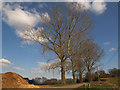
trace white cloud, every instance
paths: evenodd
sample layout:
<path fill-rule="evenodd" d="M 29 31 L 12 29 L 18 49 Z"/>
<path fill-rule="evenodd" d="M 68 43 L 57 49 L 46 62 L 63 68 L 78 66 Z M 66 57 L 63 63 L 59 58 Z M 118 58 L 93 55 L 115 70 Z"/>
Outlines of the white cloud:
<path fill-rule="evenodd" d="M 7 4 L 3 4 L 3 10 L 2 8 L 3 12 L 3 21 L 7 23 L 8 25 L 12 26 L 16 29 L 23 29 L 29 26 L 33 27 L 36 26 L 40 21 L 41 23 L 43 19 L 41 18 L 47 18 L 45 19 L 49 21 L 50 19 L 50 18 L 47 12 L 46 13 L 42 13 L 42 14 L 37 12 L 36 9 L 34 9 L 27 11 L 29 10 L 24 10 L 24 8 L 18 4 L 12 4 L 14 5 Z"/>
<path fill-rule="evenodd" d="M 82 7 L 82 10 L 87 10 L 91 8 L 91 6 L 89 2 L 74 2 L 76 3 L 72 3 L 72 8 L 73 6 L 76 10 L 80 11 L 78 10 L 81 10 Z"/>
<path fill-rule="evenodd" d="M 0 63 L 1 66 L 4 67 L 8 67 L 9 65 L 4 63 Z"/>
<path fill-rule="evenodd" d="M 25 69 L 18 67 L 13 67 L 13 69 L 23 71 Z"/>
<path fill-rule="evenodd" d="M 50 65 L 50 63 L 42 62 L 37 62 L 37 63 L 39 67 L 37 68 L 33 68 L 31 69 L 31 73 L 36 73 L 39 74 L 37 73 L 41 74 L 45 73 L 48 69 L 48 68 Z"/>
<path fill-rule="evenodd" d="M 101 1 L 101 2 L 97 2 L 97 0 L 94 0 L 94 1 L 91 6 L 94 13 L 95 11 L 97 14 L 101 14 L 107 9 L 106 6 L 106 2 L 105 4 L 104 0 Z M 104 2 L 102 2 L 102 1 L 103 1 Z"/>
<path fill-rule="evenodd" d="M 31 73 L 35 73 L 39 74 L 38 73 L 40 74 L 47 73 L 45 72 L 50 71 L 48 72 L 59 69 L 61 66 L 61 62 L 59 58 L 52 59 L 54 60 L 54 61 L 50 63 L 44 62 L 37 62 L 37 63 L 39 67 L 37 68 L 33 68 L 31 69 Z M 66 59 L 66 64 L 69 63 L 68 59 L 67 61 Z"/>
<path fill-rule="evenodd" d="M 37 30 L 35 30 L 31 28 L 25 29 L 27 30 L 18 31 L 16 32 L 18 36 L 24 40 L 24 43 L 26 43 L 30 44 L 35 42 L 35 41 L 43 43 L 43 42 L 47 42 L 47 39 L 46 39 L 42 37 L 41 36 L 41 31 L 44 29 L 39 27 Z"/>
<path fill-rule="evenodd" d="M 2 10 L 2 2 L 0 2 L 0 14 Z"/>
<path fill-rule="evenodd" d="M 116 48 L 113 48 L 109 49 L 109 52 L 112 52 L 116 50 Z"/>
<path fill-rule="evenodd" d="M 3 58 L 1 59 L 0 60 L 0 65 L 2 65 L 2 67 L 11 68 L 15 69 L 16 70 L 22 70 L 23 71 L 25 69 L 18 67 L 13 67 L 13 63 L 12 63 L 8 60 Z"/>
<path fill-rule="evenodd" d="M 3 5 L 3 15 L 4 13 L 3 17 L 3 21 L 5 21 L 8 25 L 12 26 L 17 29 L 22 29 L 26 27 L 27 26 L 33 26 L 34 27 L 39 21 L 40 15 L 37 13 L 34 14 L 27 11 L 22 10 L 21 8 L 22 7 L 17 5 L 16 7 L 10 6 L 8 3 L 7 5 Z"/>
<path fill-rule="evenodd" d="M 34 28 L 38 23 L 42 23 L 50 21 L 50 17 L 47 12 L 43 13 L 38 13 L 34 8 L 28 11 L 24 10 L 24 8 L 18 4 L 12 4 L 12 5 L 4 3 L 3 6 L 3 21 L 7 23 L 10 26 L 16 29 L 16 31 L 17 35 L 27 42 L 28 43 L 33 43 L 34 40 L 32 39 L 34 39 L 40 42 L 46 42 L 46 39 L 43 38 L 39 36 L 39 37 L 35 37 L 37 36 L 36 35 L 38 36 L 38 34 L 40 35 L 41 32 L 39 31 L 43 30 L 43 28 L 39 28 L 36 30 L 34 30 Z M 30 30 L 25 30 L 28 29 Z"/>
<path fill-rule="evenodd" d="M 59 68 L 60 64 L 60 61 L 57 59 L 55 59 L 55 61 L 51 63 L 43 62 L 37 62 L 37 63 L 39 67 L 37 68 L 33 68 L 31 69 L 31 73 L 36 73 L 39 74 L 37 73 L 41 74 L 46 73 L 48 71 L 50 70 L 48 69 L 53 70 L 57 65 Z"/>
<path fill-rule="evenodd" d="M 48 13 L 46 12 L 47 13 L 42 13 L 41 16 L 40 22 L 43 23 L 41 22 L 46 22 L 50 21 L 50 17 Z"/>
<path fill-rule="evenodd" d="M 0 63 L 12 64 L 9 60 L 2 58 L 1 60 L 0 58 Z"/>
<path fill-rule="evenodd" d="M 45 72 L 41 70 L 37 70 L 35 71 L 31 71 L 31 73 L 41 74 L 45 73 Z"/>
<path fill-rule="evenodd" d="M 1 59 L 0 60 L 0 65 L 2 65 L 2 67 L 7 67 L 13 64 L 14 63 L 12 63 L 8 60 L 3 58 Z"/>
<path fill-rule="evenodd" d="M 76 3 L 73 3 L 72 6 L 69 7 L 75 7 L 75 9 L 79 11 L 80 10 L 83 9 L 81 10 L 89 10 L 97 14 L 101 14 L 107 9 L 106 6 L 106 2 L 105 4 L 104 0 L 101 0 L 99 3 L 98 0 L 93 0 L 92 4 L 91 2 L 82 2 L 76 1 Z M 80 9 L 80 8 L 81 8 L 81 9 Z"/>
<path fill-rule="evenodd" d="M 106 45 L 110 45 L 112 43 L 110 42 L 105 42 L 102 44 Z"/>
<path fill-rule="evenodd" d="M 42 62 L 37 62 L 40 68 L 45 69 L 50 66 L 50 63 Z"/>
<path fill-rule="evenodd" d="M 43 70 L 40 69 L 42 68 L 32 68 L 31 71 L 31 73 L 42 74 L 46 72 Z"/>

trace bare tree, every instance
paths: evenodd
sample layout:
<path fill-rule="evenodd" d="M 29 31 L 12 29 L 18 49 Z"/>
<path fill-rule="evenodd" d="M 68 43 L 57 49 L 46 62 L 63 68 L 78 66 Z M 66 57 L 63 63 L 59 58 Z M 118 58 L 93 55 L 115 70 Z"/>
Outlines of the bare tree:
<path fill-rule="evenodd" d="M 79 78 L 81 83 L 83 80 L 82 79 L 82 75 L 85 69 L 84 62 L 83 63 L 81 48 L 82 50 L 81 45 L 83 47 L 81 43 L 82 43 L 82 42 L 86 37 L 86 36 L 84 33 L 81 39 L 82 40 L 79 40 L 75 46 L 70 50 L 70 57 L 69 58 L 71 62 L 71 66 L 72 70 L 71 68 L 73 77 L 73 82 L 76 83 L 75 72 L 79 73 Z"/>
<path fill-rule="evenodd" d="M 77 72 L 79 73 L 79 78 L 80 82 L 83 82 L 83 76 L 82 78 L 83 74 L 84 70 L 85 72 L 85 67 L 84 62 L 82 58 L 79 58 L 76 62 L 77 67 L 76 65 Z"/>
<path fill-rule="evenodd" d="M 74 83 L 76 83 L 75 71 L 76 63 L 75 61 L 77 52 L 76 51 L 78 47 L 79 42 L 77 42 L 77 44 L 70 50 L 69 54 L 70 66 L 69 64 L 68 70 L 72 70 L 73 82 Z M 79 39 L 79 41 L 80 41 L 80 40 Z"/>
<path fill-rule="evenodd" d="M 93 39 L 88 39 L 83 42 L 83 45 L 82 50 L 83 48 L 82 55 L 83 55 L 82 58 L 84 59 L 84 63 L 86 67 L 88 76 L 88 81 L 92 81 L 91 74 L 91 72 L 95 70 L 99 65 L 95 64 L 100 61 L 101 57 L 105 56 L 104 55 L 104 50 L 100 48 L 97 44 L 95 44 Z"/>
<path fill-rule="evenodd" d="M 118 69 L 116 68 L 112 68 L 114 69 L 109 69 L 109 73 L 111 77 L 118 77 Z"/>
<path fill-rule="evenodd" d="M 68 7 L 64 4 L 59 4 L 61 5 L 57 5 L 53 6 L 46 16 L 48 18 L 44 18 L 42 19 L 44 23 L 41 23 L 37 30 L 33 30 L 29 29 L 26 30 L 21 32 L 22 39 L 25 40 L 30 41 L 28 40 L 38 43 L 44 47 L 54 52 L 60 60 L 61 62 L 61 74 L 62 84 L 66 84 L 65 79 L 65 62 L 68 57 L 69 59 L 69 52 L 75 44 L 79 41 L 83 34 L 84 33 L 89 33 L 87 32 L 91 29 L 92 23 L 90 17 L 90 15 L 85 11 L 78 11 L 73 8 L 75 7 L 71 8 Z"/>
<path fill-rule="evenodd" d="M 75 72 L 75 60 L 74 59 L 70 57 L 70 59 L 69 63 L 66 64 L 66 70 L 69 74 L 72 69 L 73 82 L 75 84 L 76 83 Z"/>

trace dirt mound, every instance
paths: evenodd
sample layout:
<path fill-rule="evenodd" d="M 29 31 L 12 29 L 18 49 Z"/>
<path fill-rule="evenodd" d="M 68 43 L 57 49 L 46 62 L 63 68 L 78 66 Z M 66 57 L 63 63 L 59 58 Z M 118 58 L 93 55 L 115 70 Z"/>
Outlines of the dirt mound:
<path fill-rule="evenodd" d="M 27 81 L 23 79 L 23 77 L 18 74 L 11 72 L 6 72 L 8 73 L 3 73 L 2 76 L 2 88 L 39 88 L 39 87 L 34 85 L 30 85 Z"/>

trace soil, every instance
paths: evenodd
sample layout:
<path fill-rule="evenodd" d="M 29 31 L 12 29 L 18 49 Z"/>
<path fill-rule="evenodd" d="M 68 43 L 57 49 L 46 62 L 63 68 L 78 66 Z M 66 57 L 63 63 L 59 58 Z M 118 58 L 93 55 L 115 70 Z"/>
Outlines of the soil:
<path fill-rule="evenodd" d="M 2 76 L 2 88 L 39 88 L 39 86 L 31 85 L 25 80 L 24 81 L 23 77 L 18 74 L 17 74 L 13 72 L 6 72 L 8 73 L 3 73 Z"/>

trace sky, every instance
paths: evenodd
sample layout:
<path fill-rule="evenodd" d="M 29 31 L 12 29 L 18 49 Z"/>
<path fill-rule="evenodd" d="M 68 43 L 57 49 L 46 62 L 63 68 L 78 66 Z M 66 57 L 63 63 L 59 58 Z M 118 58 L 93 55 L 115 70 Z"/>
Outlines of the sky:
<path fill-rule="evenodd" d="M 33 78 L 38 77 L 43 77 L 51 78 L 55 77 L 56 78 L 60 78 L 60 71 L 59 73 L 57 69 L 53 74 L 52 70 L 51 72 L 46 72 L 44 69 L 45 66 L 48 65 L 47 62 L 48 59 L 54 59 L 55 54 L 51 52 L 46 53 L 46 56 L 43 55 L 41 51 L 42 51 L 42 47 L 38 44 L 26 43 L 22 41 L 20 31 L 21 33 L 21 29 L 23 29 L 28 25 L 32 25 L 32 29 L 33 28 L 43 21 L 42 20 L 40 16 L 41 13 L 46 19 L 50 20 L 49 16 L 47 12 L 51 7 L 54 3 L 33 3 L 29 2 L 25 3 L 26 2 L 21 3 L 19 2 L 17 3 L 3 3 L 2 10 L 2 58 L 0 61 L 1 64 L 2 62 L 2 71 L 3 73 L 8 72 L 15 72 L 25 77 Z M 101 48 L 105 50 L 105 56 L 101 59 L 100 63 L 103 65 L 97 69 L 104 69 L 107 73 L 108 69 L 114 68 L 118 68 L 118 3 L 116 2 L 106 2 L 92 3 L 92 4 L 85 2 L 87 3 L 76 3 L 79 5 L 85 6 L 83 10 L 90 10 L 92 18 L 94 21 L 93 32 L 92 30 L 91 35 L 95 38 L 95 42 L 99 44 Z M 67 77 L 71 77 L 71 73 L 70 75 L 66 75 Z M 80 9 L 77 6 L 76 9 Z M 64 4 L 68 5 L 65 3 L 64 3 Z"/>

